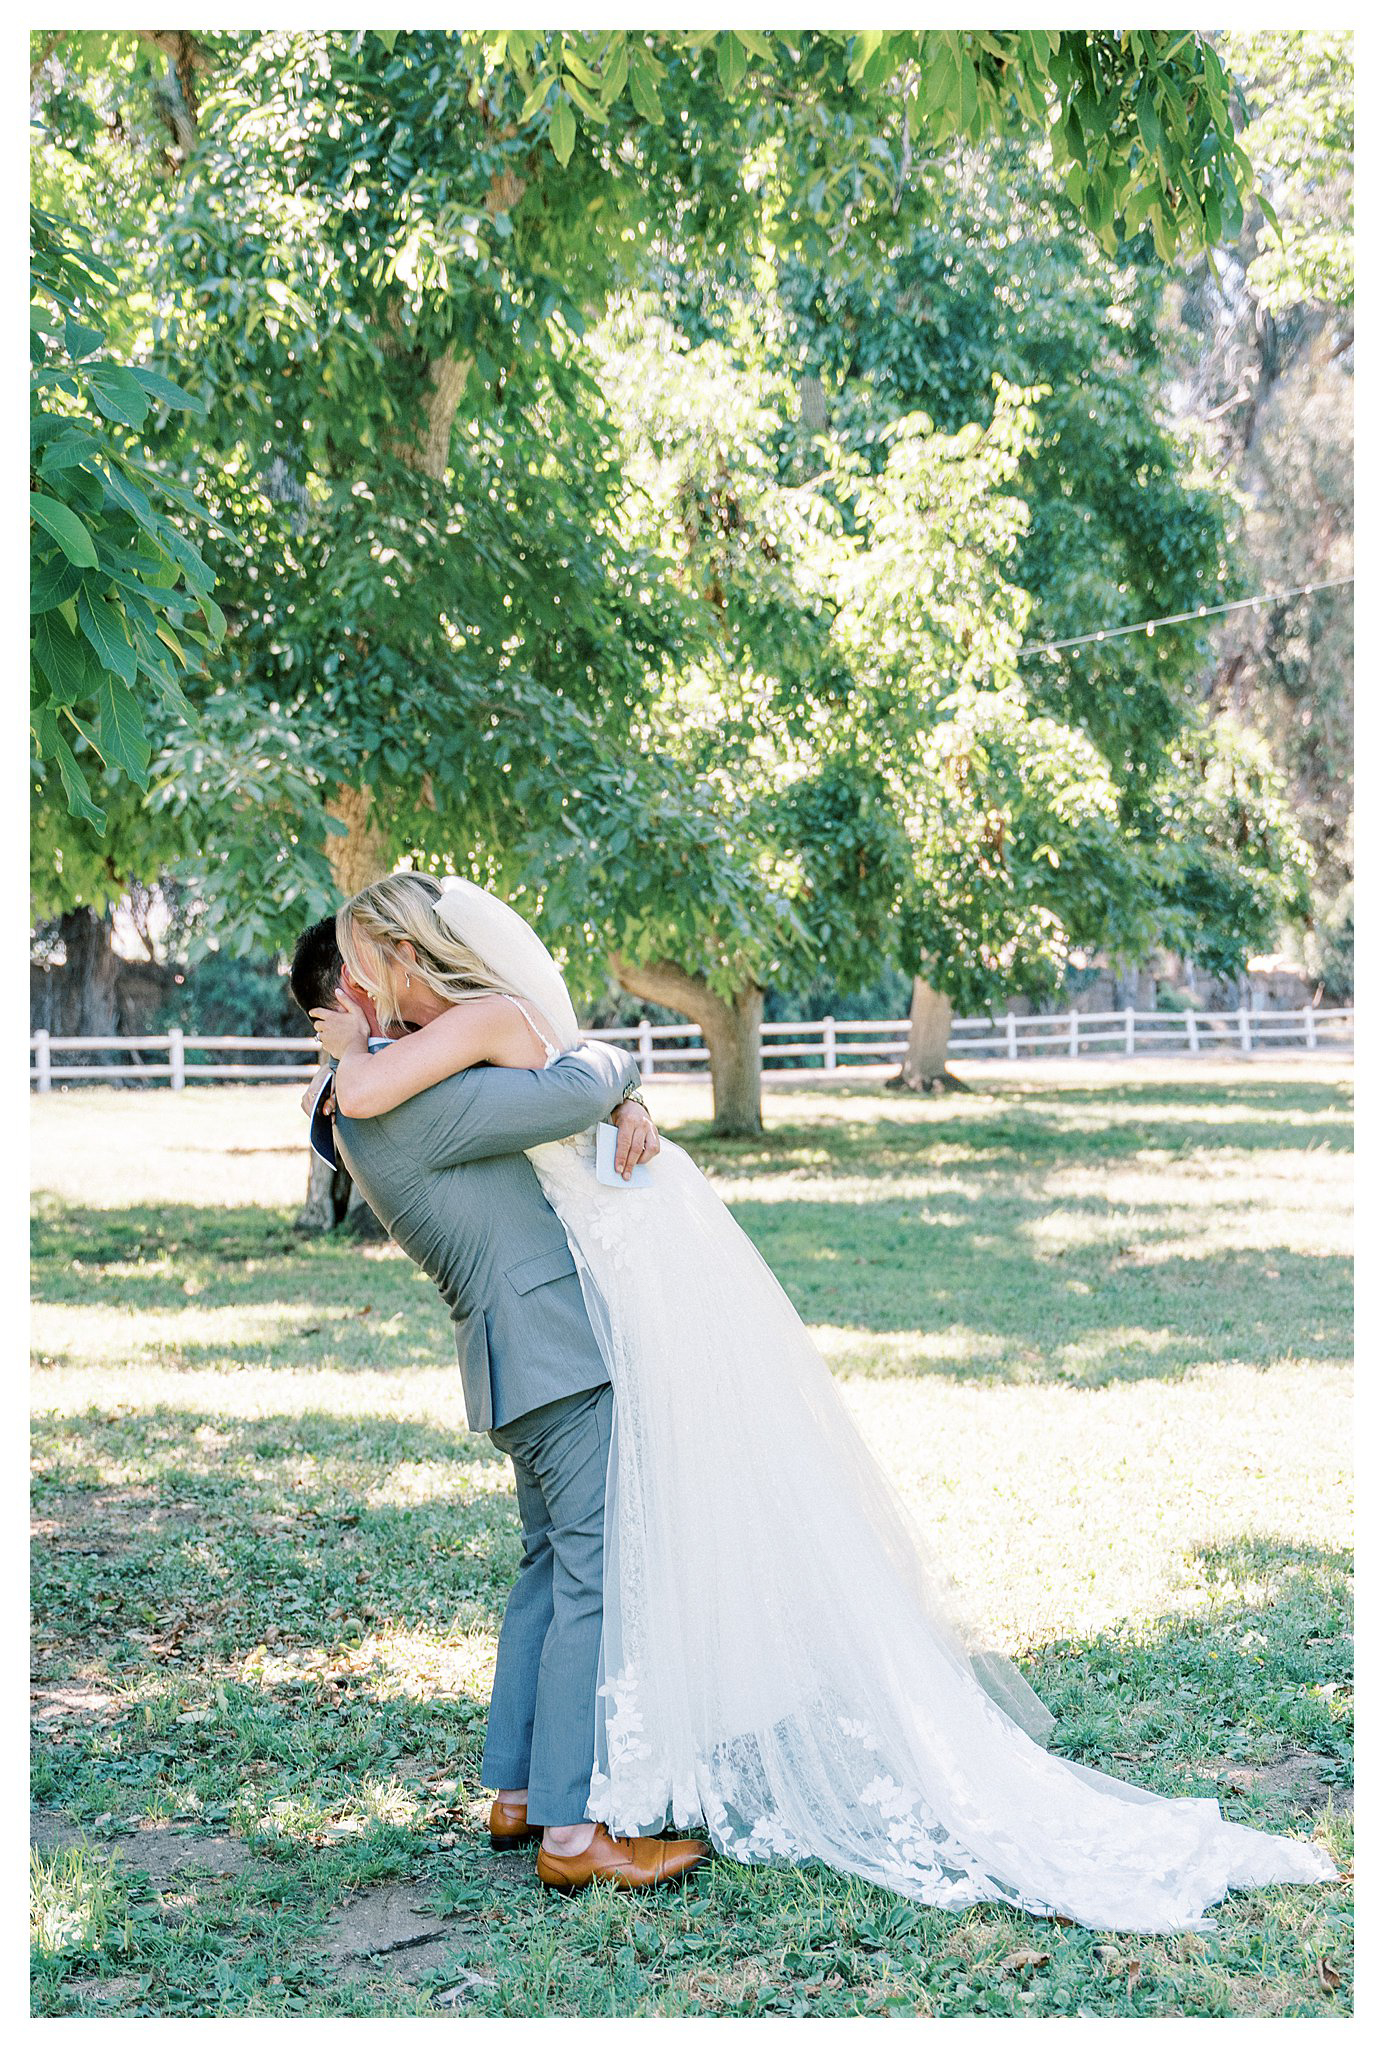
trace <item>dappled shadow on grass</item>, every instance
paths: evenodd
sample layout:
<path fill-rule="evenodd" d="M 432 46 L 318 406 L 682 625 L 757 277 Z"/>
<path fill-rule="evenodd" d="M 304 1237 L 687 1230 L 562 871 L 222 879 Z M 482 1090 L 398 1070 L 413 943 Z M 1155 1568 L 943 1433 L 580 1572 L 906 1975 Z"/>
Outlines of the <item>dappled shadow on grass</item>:
<path fill-rule="evenodd" d="M 1191 1366 L 1207 1364 L 1266 1366 L 1284 1359 L 1347 1359 L 1350 1351 L 1351 1262 L 1339 1254 L 1310 1256 L 1280 1247 L 1164 1252 L 1158 1230 L 1133 1221 L 1115 1241 L 1036 1250 L 1029 1229 L 1053 1216 L 1054 1205 L 1008 1197 L 993 1206 L 944 1196 L 909 1202 L 884 1201 L 853 1209 L 796 1202 L 749 1205 L 739 1217 L 807 1322 L 833 1328 L 837 1369 L 879 1376 L 937 1374 L 950 1379 L 1102 1386 L 1118 1380 L 1178 1377 Z M 1066 1200 L 1061 1215 L 1105 1224 L 1109 1211 L 1097 1202 Z M 927 1333 L 947 1333 L 956 1340 L 944 1356 L 927 1357 Z M 855 1332 L 862 1336 L 857 1360 L 850 1344 Z"/>
<path fill-rule="evenodd" d="M 80 1821 L 176 1813 L 251 1843 L 254 1861 L 231 1889 L 201 1952 L 211 1959 L 270 1941 L 261 1911 L 296 1917 L 298 1939 L 271 1966 L 299 2010 L 337 2010 L 340 1987 L 312 1967 L 308 1925 L 344 1896 L 393 1880 L 445 1909 L 483 1916 L 484 1949 L 471 1955 L 497 1987 L 487 2008 L 519 2016 L 554 2010 L 817 2014 L 868 2010 L 881 1964 L 929 2010 L 1059 2016 L 1075 2008 L 1111 2015 L 1327 2011 L 1314 1966 L 1324 1938 L 1343 1969 L 1345 1888 L 1287 1888 L 1236 1896 L 1218 1911 L 1215 1938 L 1118 1937 L 1118 1956 L 1142 1958 L 1139 1983 L 1101 1961 L 1101 1935 L 986 1906 L 957 1916 L 911 1904 L 827 1870 L 716 1866 L 691 1890 L 646 1901 L 556 1902 L 535 1889 L 531 1859 L 489 1857 L 478 1763 L 489 1678 L 485 1658 L 451 1669 L 443 1657 L 458 1610 L 492 1633 L 517 1553 L 508 1494 L 433 1504 L 423 1517 L 433 1535 L 454 1520 L 462 1551 L 433 1549 L 395 1508 L 362 1507 L 363 1480 L 389 1464 L 396 1445 L 374 1422 L 358 1422 L 355 1474 L 335 1466 L 344 1419 L 309 1415 L 245 1429 L 224 1449 L 255 1462 L 204 1472 L 202 1430 L 229 1434 L 222 1416 L 163 1417 L 124 1515 L 127 1551 L 40 1582 L 40 1620 L 60 1619 L 52 1662 L 73 1661 L 116 1698 L 114 1715 L 68 1719 L 44 1730 L 34 1772 L 39 1801 Z M 1161 1793 L 1218 1797 L 1229 1818 L 1323 1839 L 1343 1861 L 1349 1839 L 1325 1803 L 1348 1778 L 1348 1560 L 1339 1552 L 1247 1534 L 1194 1552 L 1198 1605 L 1089 1635 L 1034 1643 L 1027 1673 L 1058 1715 L 1057 1750 Z M 55 1555 L 87 1538 L 93 1508 L 109 1529 L 120 1502 L 67 1487 L 41 1489 Z M 332 1631 L 325 1601 L 363 1575 L 372 1605 L 398 1617 L 377 1651 Z M 155 2008 L 169 1983 L 190 2010 L 218 2010 L 175 1937 L 151 1947 Z M 228 1564 L 240 1618 L 211 1616 L 190 1565 L 190 1528 L 205 1562 Z M 123 1441 L 116 1420 L 83 1416 L 64 1428 L 109 1465 Z M 255 1620 L 278 1610 L 282 1626 L 266 1660 L 253 1657 Z M 445 1433 L 412 1433 L 411 1454 L 447 1453 Z M 290 1467 L 279 1448 L 295 1432 L 316 1464 Z M 265 1516 L 293 1517 L 288 1543 L 265 1541 Z M 1051 1960 L 1018 1974 L 1010 1958 L 1025 1944 Z M 1309 1759 L 1295 1777 L 1267 1768 L 1285 1753 Z M 136 1580 L 147 1612 L 114 1607 Z M 1242 1791 L 1224 1774 L 1230 1761 L 1249 1767 Z M 552 1976 L 555 1939 L 563 1956 L 560 1993 Z M 308 1579 L 315 1598 L 291 1600 Z"/>
<path fill-rule="evenodd" d="M 225 1211 L 182 1205 L 149 1206 L 121 1211 L 75 1208 L 44 1202 L 33 1229 L 34 1302 L 117 1316 L 85 1363 L 135 1362 L 173 1369 L 246 1366 L 303 1371 L 325 1364 L 336 1370 L 388 1370 L 455 1360 L 454 1337 L 447 1311 L 431 1282 L 395 1246 L 296 1235 L 286 1214 L 252 1207 Z M 43 1362 L 78 1364 L 69 1344 Z M 249 1312 L 253 1334 L 233 1333 L 235 1319 Z M 211 1331 L 199 1319 L 209 1314 L 217 1319 Z"/>
<path fill-rule="evenodd" d="M 518 1528 L 506 1466 L 486 1439 L 408 1421 L 313 1412 L 250 1418 L 164 1408 L 125 1417 L 89 1413 L 36 1424 L 34 1510 L 43 1534 L 34 1549 L 35 1600 L 58 1640 L 76 1647 L 98 1638 L 117 1667 L 139 1668 L 151 1654 L 140 1639 L 152 1629 L 156 1647 L 164 1610 L 183 1617 L 183 1628 L 214 1662 L 237 1660 L 270 1630 L 320 1647 L 339 1643 L 348 1622 L 356 1635 L 381 1627 L 489 1627 L 496 1623 L 519 1556 Z M 112 1483 L 111 1473 L 129 1464 L 140 1469 L 137 1490 Z"/>
<path fill-rule="evenodd" d="M 1350 1079 L 1294 1082 L 1255 1078 L 1252 1070 L 1229 1085 L 1188 1081 L 1049 1087 L 1036 1083 L 963 1097 L 915 1098 L 890 1094 L 847 1099 L 845 1114 L 835 1097 L 823 1095 L 820 1115 L 805 1111 L 799 1098 L 781 1120 L 770 1098 L 770 1125 L 761 1138 L 718 1139 L 707 1123 L 687 1122 L 671 1132 L 708 1171 L 744 1176 L 781 1173 L 797 1154 L 823 1175 L 896 1172 L 901 1156 L 924 1166 L 933 1150 L 1005 1156 L 1016 1165 L 1042 1163 L 1057 1153 L 1079 1162 L 1084 1153 L 1117 1161 L 1149 1149 L 1195 1152 L 1205 1149 L 1350 1151 L 1352 1140 Z"/>
<path fill-rule="evenodd" d="M 1055 1087 L 1007 1079 L 992 1095 L 934 1100 L 823 1097 L 820 1118 L 807 1111 L 755 1141 L 710 1140 L 687 1127 L 680 1133 L 732 1198 L 732 1207 L 808 1323 L 829 1329 L 832 1361 L 841 1372 L 1099 1387 L 1121 1379 L 1176 1378 L 1193 1366 L 1344 1359 L 1349 1355 L 1350 1261 L 1340 1252 L 1312 1253 L 1298 1156 L 1346 1148 L 1348 1081 L 1259 1079 L 1250 1068 L 1233 1085 L 1195 1080 Z M 41 1200 L 34 1236 L 36 1301 L 80 1311 L 79 1328 L 55 1317 L 46 1361 L 182 1370 L 397 1371 L 452 1362 L 452 1328 L 431 1284 L 396 1249 L 295 1236 L 290 1211 L 149 1204 L 119 1211 Z M 1287 1155 L 1272 1168 L 1255 1153 Z"/>
<path fill-rule="evenodd" d="M 267 1685 L 235 1678 L 257 1644 L 281 1667 L 268 1685 L 282 1708 L 330 1684 L 357 1703 L 397 1695 L 413 1670 L 424 1697 L 438 1691 L 443 1646 L 477 1631 L 493 1637 L 521 1555 L 511 1471 L 486 1442 L 418 1424 L 314 1413 L 246 1421 L 214 1413 L 155 1412 L 134 1417 L 76 1416 L 39 1429 L 33 1600 L 47 1664 L 79 1670 L 85 1682 L 155 1702 L 165 1691 L 182 1699 L 200 1667 L 223 1688 L 244 1681 L 258 1697 Z M 1349 1755 L 1348 1697 L 1352 1666 L 1349 1553 L 1249 1533 L 1193 1547 L 1187 1558 L 1188 1599 L 1178 1610 L 1082 1636 L 1027 1640 L 1026 1672 L 1059 1719 L 1058 1750 L 1120 1775 L 1122 1762 L 1148 1761 L 1154 1790 L 1185 1790 L 1186 1766 L 1207 1758 L 1268 1762 L 1288 1743 L 1341 1765 Z M 483 1703 L 489 1666 L 466 1665 L 451 1691 Z M 137 1481 L 112 1480 L 112 1472 L 138 1467 Z"/>
<path fill-rule="evenodd" d="M 1187 1607 L 1152 1618 L 1138 1617 L 1088 1636 L 1055 1638 L 1032 1644 L 1026 1675 L 1058 1718 L 1054 1749 L 1113 1775 L 1128 1776 L 1164 1794 L 1218 1795 L 1215 1781 L 1228 1763 L 1267 1766 L 1289 1748 L 1317 1757 L 1316 1786 L 1348 1783 L 1351 1775 L 1353 1641 L 1351 1559 L 1349 1551 L 1249 1534 L 1192 1547 L 1187 1560 L 1194 1591 Z M 1262 1795 L 1224 1788 L 1236 1805 L 1228 1816 L 1266 1826 L 1292 1807 L 1291 1792 L 1267 1784 Z"/>
<path fill-rule="evenodd" d="M 1096 1196 L 1066 1196 L 1058 1204 L 1008 1186 L 994 1190 L 848 1202 L 747 1201 L 736 1212 L 806 1320 L 837 1331 L 833 1356 L 838 1369 L 873 1374 L 1098 1386 L 1122 1379 L 1175 1378 L 1191 1366 L 1216 1362 L 1264 1367 L 1282 1359 L 1343 1359 L 1348 1356 L 1352 1267 L 1343 1255 L 1310 1256 L 1280 1247 L 1164 1252 L 1174 1227 L 1155 1210 L 1118 1217 Z M 122 1215 L 79 1211 L 45 1219 L 36 1234 L 35 1299 L 121 1318 L 93 1344 L 87 1361 L 180 1370 L 398 1371 L 453 1362 L 452 1325 L 431 1284 L 403 1257 L 368 1255 L 352 1243 L 297 1241 L 271 1212 L 239 1210 L 231 1230 L 214 1211 L 186 1210 Z M 1077 1241 L 1044 1249 L 1034 1236 L 1059 1215 Z M 262 1328 L 249 1334 L 234 1329 L 234 1316 L 255 1310 Z M 69 1340 L 43 1362 L 78 1364 Z M 927 1356 L 928 1334 L 948 1334 L 943 1355 Z M 1207 1220 L 1179 1223 L 1178 1241 Z"/>

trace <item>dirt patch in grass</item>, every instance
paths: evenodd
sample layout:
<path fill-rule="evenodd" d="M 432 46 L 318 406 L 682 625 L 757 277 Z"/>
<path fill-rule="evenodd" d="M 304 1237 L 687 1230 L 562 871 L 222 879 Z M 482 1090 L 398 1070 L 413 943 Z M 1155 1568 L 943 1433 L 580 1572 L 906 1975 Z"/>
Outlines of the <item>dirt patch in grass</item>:
<path fill-rule="evenodd" d="M 45 1512 L 31 1521 L 31 1538 L 48 1543 L 53 1549 L 87 1555 L 109 1555 L 128 1547 L 137 1535 L 156 1532 L 169 1523 L 197 1521 L 200 1511 L 194 1504 L 163 1500 L 152 1486 L 96 1490 L 75 1488 L 47 1492 L 43 1502 Z"/>
<path fill-rule="evenodd" d="M 142 1988 L 140 1978 L 127 1975 L 97 1980 L 85 1988 L 85 1995 L 91 2003 L 106 2006 L 112 2006 L 126 2003 L 138 1995 Z"/>
<path fill-rule="evenodd" d="M 31 1819 L 30 1846 L 43 1852 L 93 1845 L 146 1874 L 154 1884 L 178 1876 L 194 1874 L 214 1878 L 228 1878 L 240 1874 L 252 1861 L 251 1851 L 242 1841 L 226 1835 L 210 1835 L 164 1823 L 112 1835 L 100 1834 L 52 1811 L 36 1810 Z"/>
<path fill-rule="evenodd" d="M 74 1721 L 87 1723 L 118 1718 L 128 1710 L 122 1702 L 93 1686 L 78 1682 L 32 1686 L 30 1693 L 33 1721 L 44 1726 L 59 1722 Z"/>
<path fill-rule="evenodd" d="M 325 1967 L 340 1981 L 388 1978 L 413 1984 L 450 1964 L 460 1966 L 479 1930 L 466 1920 L 440 1918 L 420 1905 L 417 1886 L 398 1882 L 362 1892 L 330 1917 L 319 1940 L 319 1950 Z M 475 1972 L 460 1972 L 474 1978 Z"/>
<path fill-rule="evenodd" d="M 1338 1813 L 1353 1813 L 1353 1788 L 1321 1775 L 1325 1759 L 1315 1753 L 1294 1749 L 1269 1764 L 1248 1764 L 1228 1759 L 1212 1763 L 1218 1780 L 1225 1781 L 1239 1794 L 1254 1792 L 1274 1798 L 1283 1797 L 1296 1809 L 1308 1813 L 1320 1811 L 1330 1802 Z"/>

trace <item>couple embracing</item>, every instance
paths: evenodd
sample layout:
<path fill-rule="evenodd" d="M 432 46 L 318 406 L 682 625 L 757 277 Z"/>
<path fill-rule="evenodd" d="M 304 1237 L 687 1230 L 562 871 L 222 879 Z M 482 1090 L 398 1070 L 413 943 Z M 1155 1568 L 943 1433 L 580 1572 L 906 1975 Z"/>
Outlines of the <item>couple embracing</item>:
<path fill-rule="evenodd" d="M 629 1055 L 582 1039 L 562 974 L 532 928 L 500 899 L 466 881 L 400 872 L 362 891 L 298 944 L 292 986 L 334 1065 L 312 1089 L 316 1146 L 338 1152 L 385 1229 L 436 1281 L 455 1319 L 468 1422 L 513 1460 L 525 1553 L 501 1629 L 482 1769 L 497 1848 L 538 1840 L 538 1875 L 550 1887 L 638 1887 L 687 1876 L 710 1852 L 669 1829 L 695 1830 L 736 1861 L 820 1861 L 926 1904 L 958 1909 L 989 1900 L 1107 1931 L 1158 1932 L 1211 1926 L 1206 1910 L 1232 1888 L 1333 1879 L 1335 1866 L 1314 1844 L 1225 1822 L 1214 1799 L 1162 1798 L 1051 1753 L 1052 1718 L 1010 1662 L 976 1642 L 957 1619 L 945 1577 L 852 1423 L 827 1366 L 773 1274 L 687 1154 L 653 1129 Z M 599 1170 L 597 1129 L 614 1120 L 616 1172 Z"/>

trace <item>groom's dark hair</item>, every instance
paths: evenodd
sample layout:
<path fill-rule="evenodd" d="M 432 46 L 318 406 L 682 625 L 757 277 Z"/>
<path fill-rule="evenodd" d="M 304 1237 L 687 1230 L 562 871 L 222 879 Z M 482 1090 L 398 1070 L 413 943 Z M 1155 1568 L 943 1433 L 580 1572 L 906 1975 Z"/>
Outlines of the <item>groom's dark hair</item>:
<path fill-rule="evenodd" d="M 344 971 L 344 965 L 337 942 L 335 917 L 327 917 L 310 926 L 301 934 L 294 949 L 289 976 L 291 992 L 298 1006 L 308 1015 L 315 1008 L 332 1008 L 336 1002 L 335 992 Z"/>

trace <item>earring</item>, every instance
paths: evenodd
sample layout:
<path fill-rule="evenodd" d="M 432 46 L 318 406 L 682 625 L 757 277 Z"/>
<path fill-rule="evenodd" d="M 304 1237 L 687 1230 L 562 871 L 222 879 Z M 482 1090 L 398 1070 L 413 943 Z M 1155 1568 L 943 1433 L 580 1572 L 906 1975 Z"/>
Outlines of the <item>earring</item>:
<path fill-rule="evenodd" d="M 406 990 L 411 989 L 411 979 L 406 973 L 405 982 Z"/>

